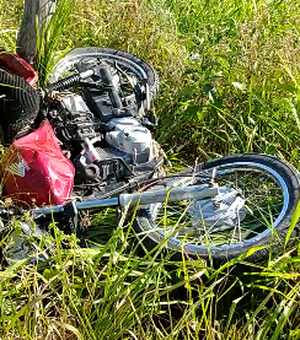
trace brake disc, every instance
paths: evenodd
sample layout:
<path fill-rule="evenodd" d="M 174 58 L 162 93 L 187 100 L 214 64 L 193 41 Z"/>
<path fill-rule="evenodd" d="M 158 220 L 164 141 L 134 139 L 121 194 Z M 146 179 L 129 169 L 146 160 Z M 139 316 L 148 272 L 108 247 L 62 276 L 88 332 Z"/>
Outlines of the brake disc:
<path fill-rule="evenodd" d="M 227 230 L 235 228 L 240 222 L 244 220 L 246 216 L 245 201 L 240 194 L 240 192 L 232 188 L 220 187 L 218 195 L 211 199 L 201 200 L 194 201 L 188 208 L 188 212 L 192 220 L 192 224 L 194 228 L 209 227 L 211 232 Z"/>

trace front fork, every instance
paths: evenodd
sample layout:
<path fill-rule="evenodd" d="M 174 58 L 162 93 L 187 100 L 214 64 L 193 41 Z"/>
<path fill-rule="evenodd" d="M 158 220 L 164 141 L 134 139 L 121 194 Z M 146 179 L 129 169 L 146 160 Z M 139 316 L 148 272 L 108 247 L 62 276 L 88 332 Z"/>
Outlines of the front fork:
<path fill-rule="evenodd" d="M 99 200 L 77 202 L 73 201 L 64 205 L 53 206 L 34 209 L 30 211 L 33 218 L 46 217 L 52 214 L 63 213 L 72 210 L 76 215 L 78 211 L 102 209 L 108 207 L 119 207 L 123 209 L 137 206 L 138 205 L 147 205 L 156 203 L 173 202 L 188 200 L 200 200 L 214 197 L 219 194 L 219 189 L 216 184 L 212 185 L 202 184 L 204 185 L 199 185 L 183 187 L 174 187 L 167 189 L 152 190 L 142 193 L 122 194 L 118 197 Z"/>

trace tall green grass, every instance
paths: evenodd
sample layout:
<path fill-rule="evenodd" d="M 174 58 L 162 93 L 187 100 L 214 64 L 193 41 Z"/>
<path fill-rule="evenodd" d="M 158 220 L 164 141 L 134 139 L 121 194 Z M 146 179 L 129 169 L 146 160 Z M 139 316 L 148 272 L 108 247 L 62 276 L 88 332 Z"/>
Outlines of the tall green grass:
<path fill-rule="evenodd" d="M 68 45 L 65 49 L 65 51 L 61 52 L 59 51 L 60 41 L 61 36 L 65 26 L 69 20 L 70 14 L 73 8 L 76 4 L 76 0 L 62 0 L 57 3 L 55 11 L 48 21 L 44 26 L 42 32 L 39 31 L 39 25 L 37 25 L 38 36 L 37 45 L 37 57 L 36 66 L 39 76 L 39 86 L 43 87 L 43 86 L 47 84 L 49 73 L 57 61 L 64 56 L 68 49 Z"/>
<path fill-rule="evenodd" d="M 33 233 L 25 239 L 36 247 L 35 259 L 45 249 L 50 256 L 48 260 L 30 263 L 28 258 L 17 260 L 1 272 L 0 335 L 4 339 L 176 339 L 298 339 L 299 304 L 299 255 L 292 256 L 292 251 L 297 254 L 297 249 L 282 254 L 273 259 L 265 266 L 247 264 L 245 258 L 231 261 L 217 270 L 209 267 L 201 260 L 174 262 L 170 260 L 172 254 L 161 256 L 161 246 L 151 252 L 137 253 L 138 244 L 129 238 L 133 235 L 120 223 L 107 243 L 96 248 L 84 249 L 78 247 L 74 236 L 66 236 L 52 223 L 52 235 L 42 242 L 39 236 Z"/>
<path fill-rule="evenodd" d="M 211 1 L 181 0 L 92 0 L 78 1 L 71 11 L 70 2 L 62 0 L 60 8 L 39 44 L 39 68 L 41 79 L 45 80 L 58 52 L 70 47 L 94 45 L 117 48 L 137 54 L 151 63 L 158 70 L 161 80 L 161 92 L 154 105 L 161 121 L 156 133 L 157 139 L 164 145 L 169 157 L 179 163 L 190 163 L 197 157 L 203 159 L 235 152 L 260 151 L 279 156 L 299 167 L 299 17 L 300 3 L 292 0 L 222 0 Z M 45 249 L 50 256 L 47 261 L 28 262 L 29 258 L 3 263 L 0 275 L 0 338 L 5 339 L 250 339 L 300 339 L 299 324 L 299 246 L 278 255 L 262 265 L 249 265 L 244 257 L 230 262 L 216 270 L 201 261 L 172 262 L 168 256 L 161 257 L 161 247 L 142 255 L 137 251 L 136 236 L 121 224 L 115 230 L 110 229 L 111 215 L 107 212 L 94 221 L 95 225 L 106 226 L 100 229 L 92 228 L 92 237 L 98 244 L 98 248 L 80 249 L 73 236 L 65 236 L 53 222 L 51 235 L 41 237 L 33 233 L 26 237 L 26 242 L 34 246 L 37 258 L 42 258 Z M 0 45 L 7 50 L 14 51 L 16 32 L 21 19 L 22 1 L 0 0 Z M 2 241 L 8 255 L 12 242 L 17 240 L 19 231 L 16 220 L 12 226 L 15 231 L 11 237 Z"/>

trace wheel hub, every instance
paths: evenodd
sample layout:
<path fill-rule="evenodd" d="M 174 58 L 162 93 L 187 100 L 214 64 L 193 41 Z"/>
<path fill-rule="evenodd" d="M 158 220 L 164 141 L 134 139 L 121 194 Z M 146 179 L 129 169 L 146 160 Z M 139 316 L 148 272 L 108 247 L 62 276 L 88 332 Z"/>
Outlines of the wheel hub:
<path fill-rule="evenodd" d="M 219 190 L 219 194 L 212 199 L 194 201 L 189 207 L 188 212 L 190 214 L 192 221 L 193 228 L 199 228 L 208 227 L 211 232 L 221 231 L 235 228 L 240 222 L 244 220 L 246 216 L 245 201 L 239 191 L 232 188 L 220 187 Z"/>

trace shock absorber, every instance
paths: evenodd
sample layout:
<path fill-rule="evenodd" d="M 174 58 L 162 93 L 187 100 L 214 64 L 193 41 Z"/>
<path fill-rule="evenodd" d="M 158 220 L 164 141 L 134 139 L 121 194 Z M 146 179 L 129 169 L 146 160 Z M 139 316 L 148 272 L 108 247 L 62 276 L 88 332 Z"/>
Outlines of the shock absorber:
<path fill-rule="evenodd" d="M 45 92 L 48 94 L 52 92 L 53 91 L 61 91 L 67 89 L 68 89 L 74 86 L 79 85 L 80 81 L 85 79 L 88 78 L 94 74 L 94 70 L 90 70 L 77 74 L 75 74 L 57 81 L 58 82 L 53 83 L 49 85 L 45 88 Z"/>
<path fill-rule="evenodd" d="M 79 84 L 81 77 L 80 79 L 80 74 L 76 74 L 60 80 L 52 84 L 51 84 L 45 88 L 46 93 L 50 93 L 54 91 L 61 91 L 77 85 Z"/>
<path fill-rule="evenodd" d="M 100 66 L 100 75 L 103 82 L 108 92 L 113 108 L 121 109 L 123 105 L 118 93 L 113 82 L 113 79 L 109 69 L 108 65 L 104 64 Z"/>

